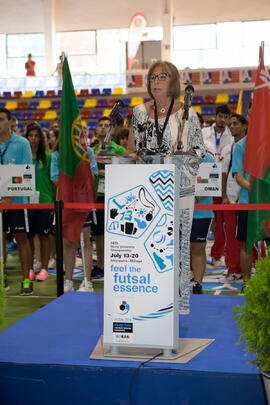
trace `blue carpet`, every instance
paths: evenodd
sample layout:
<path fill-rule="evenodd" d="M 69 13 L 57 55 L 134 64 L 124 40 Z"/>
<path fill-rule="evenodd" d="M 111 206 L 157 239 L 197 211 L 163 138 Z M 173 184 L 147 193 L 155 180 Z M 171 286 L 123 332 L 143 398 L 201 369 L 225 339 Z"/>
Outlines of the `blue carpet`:
<path fill-rule="evenodd" d="M 239 332 L 232 318 L 233 306 L 244 303 L 244 297 L 236 296 L 191 295 L 191 315 L 180 316 L 180 336 L 192 338 L 216 338 L 213 343 L 187 364 L 157 363 L 148 363 L 140 369 L 133 382 L 134 372 L 139 366 L 139 362 L 88 359 L 103 330 L 103 293 L 85 293 L 69 292 L 13 325 L 0 334 L 0 369 L 1 405 L 35 405 L 60 404 L 71 405 L 75 404 L 104 405 L 114 404 L 123 405 L 131 404 L 129 396 L 129 385 L 132 380 L 132 404 L 136 405 L 225 405 L 229 404 L 242 405 L 266 405 L 260 376 L 255 366 L 247 365 L 242 346 L 236 344 L 239 336 Z M 22 397 L 22 391 L 28 395 Z"/>

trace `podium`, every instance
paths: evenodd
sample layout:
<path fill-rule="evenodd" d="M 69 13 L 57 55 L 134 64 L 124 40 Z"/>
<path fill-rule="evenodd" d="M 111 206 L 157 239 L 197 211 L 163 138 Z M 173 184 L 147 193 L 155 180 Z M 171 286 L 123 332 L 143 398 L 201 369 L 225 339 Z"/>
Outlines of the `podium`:
<path fill-rule="evenodd" d="M 124 157 L 112 157 L 112 164 L 106 166 L 105 187 L 105 269 L 104 292 L 104 330 L 103 343 L 109 347 L 108 356 L 121 356 L 121 350 L 136 355 L 136 350 L 140 352 L 147 350 L 162 350 L 163 356 L 169 358 L 179 350 L 179 306 L 188 311 L 189 305 L 189 238 L 192 213 L 190 215 L 188 200 L 192 201 L 192 209 L 195 180 L 200 161 L 197 157 L 185 153 L 171 156 L 147 155 L 139 157 L 142 164 Z"/>

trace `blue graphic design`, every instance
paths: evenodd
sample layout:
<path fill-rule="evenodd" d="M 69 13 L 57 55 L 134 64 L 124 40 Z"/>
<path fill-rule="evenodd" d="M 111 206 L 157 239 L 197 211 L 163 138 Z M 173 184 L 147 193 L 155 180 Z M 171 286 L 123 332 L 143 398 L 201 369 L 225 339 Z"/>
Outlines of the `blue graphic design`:
<path fill-rule="evenodd" d="M 160 199 L 164 207 L 167 211 L 173 211 L 174 199 L 174 174 L 172 171 L 166 170 L 161 170 L 152 174 L 149 179 L 156 193 Z"/>
<path fill-rule="evenodd" d="M 146 240 L 144 245 L 158 273 L 163 273 L 170 270 L 173 270 L 174 257 L 173 234 L 173 215 L 169 214 L 164 214 L 156 226 L 152 231 Z"/>
<path fill-rule="evenodd" d="M 108 200 L 108 209 L 106 226 L 106 230 L 110 233 L 119 235 L 123 235 L 137 239 L 140 238 L 149 227 L 159 212 L 160 208 L 149 192 L 142 184 L 136 187 L 114 196 Z"/>
<path fill-rule="evenodd" d="M 134 320 L 143 321 L 151 319 L 155 319 L 160 318 L 166 316 L 172 312 L 173 310 L 173 303 L 170 303 L 169 305 L 164 308 L 160 309 L 153 313 L 150 313 L 146 315 L 141 315 L 133 318 Z"/>

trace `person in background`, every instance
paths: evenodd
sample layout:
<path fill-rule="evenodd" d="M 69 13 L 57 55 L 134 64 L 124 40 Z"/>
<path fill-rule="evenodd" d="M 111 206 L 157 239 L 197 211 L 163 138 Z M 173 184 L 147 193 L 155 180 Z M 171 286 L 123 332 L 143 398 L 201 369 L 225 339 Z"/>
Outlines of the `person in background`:
<path fill-rule="evenodd" d="M 15 132 L 17 135 L 21 136 L 21 133 L 18 126 L 18 121 L 16 117 L 12 115 L 11 118 L 11 131 Z"/>
<path fill-rule="evenodd" d="M 115 137 L 115 142 L 119 145 L 125 148 L 125 149 L 127 148 L 129 132 L 129 129 L 125 127 L 119 127 L 115 132 L 114 139 Z"/>
<path fill-rule="evenodd" d="M 240 188 L 232 172 L 232 161 L 235 148 L 238 142 L 245 137 L 248 123 L 245 117 L 237 114 L 232 114 L 229 125 L 235 143 L 225 146 L 222 152 L 222 203 L 227 204 L 236 204 L 239 198 Z M 242 282 L 243 279 L 241 271 L 240 256 L 241 242 L 236 239 L 237 221 L 237 211 L 224 211 L 224 226 L 226 237 L 226 242 L 227 264 L 228 270 L 225 279 L 225 283 L 238 282 Z"/>
<path fill-rule="evenodd" d="M 228 125 L 231 112 L 227 105 L 221 105 L 216 108 L 215 123 L 211 127 L 203 128 L 202 132 L 205 145 L 210 153 L 212 153 L 215 158 L 217 163 L 221 162 L 222 158 L 222 151 L 225 146 L 233 143 L 233 138 L 229 129 Z M 215 238 L 213 246 L 212 246 L 210 255 L 212 258 L 211 264 L 216 267 L 221 267 L 223 264 L 221 259 L 224 253 L 225 243 L 225 235 L 223 227 L 224 225 L 224 211 L 215 211 Z M 222 197 L 214 197 L 213 200 L 214 204 L 220 204 L 222 201 Z"/>
<path fill-rule="evenodd" d="M 240 186 L 240 190 L 238 202 L 240 204 L 249 204 L 249 193 L 251 185 L 250 182 L 250 175 L 244 171 L 243 166 L 246 143 L 246 136 L 236 143 L 233 155 L 232 162 L 232 173 L 235 177 L 236 181 Z M 245 281 L 250 278 L 251 274 L 252 264 L 252 253 L 247 253 L 246 248 L 247 233 L 248 217 L 248 211 L 239 210 L 237 214 L 237 231 L 236 238 L 241 241 L 240 254 L 240 261 L 242 274 L 244 282 L 242 290 L 243 291 L 245 287 Z"/>
<path fill-rule="evenodd" d="M 193 216 L 190 240 L 191 264 L 191 268 L 193 275 L 194 280 L 193 289 L 193 294 L 202 294 L 202 282 L 205 271 L 206 265 L 206 240 L 208 232 L 213 216 L 213 212 L 210 210 L 195 210 Z M 195 196 L 195 204 L 212 204 L 212 197 L 203 197 Z M 216 162 L 214 158 L 210 153 L 206 153 L 203 163 L 209 163 Z"/>
<path fill-rule="evenodd" d="M 89 214 L 82 229 L 84 244 L 85 267 L 86 277 L 81 284 L 78 290 L 80 292 L 93 292 L 93 286 L 91 281 L 92 263 L 92 245 L 90 239 L 90 227 L 92 216 Z M 73 272 L 75 265 L 75 259 L 76 255 L 77 245 L 65 239 L 64 240 L 64 263 L 65 271 L 64 292 L 73 291 L 74 289 L 72 278 Z M 57 189 L 58 184 L 59 170 L 59 161 L 58 142 L 55 147 L 56 150 L 52 153 L 51 174 L 51 179 Z M 93 176 L 98 176 L 98 171 L 97 164 L 94 157 L 94 154 L 91 148 L 86 146 L 87 128 L 84 128 L 85 138 L 85 147 L 87 147 L 91 170 Z"/>
<path fill-rule="evenodd" d="M 35 68 L 36 64 L 32 59 L 32 55 L 30 52 L 28 55 L 28 59 L 26 63 L 25 62 L 26 76 L 36 76 L 35 72 Z"/>
<path fill-rule="evenodd" d="M 54 196 L 53 185 L 50 178 L 51 153 L 45 151 L 45 145 L 43 133 L 41 127 L 36 123 L 34 122 L 27 126 L 26 137 L 29 141 L 32 153 L 32 159 L 35 167 L 36 179 L 36 194 L 34 198 L 30 198 L 30 202 L 37 203 L 54 203 Z M 29 269 L 29 280 L 45 281 L 48 277 L 48 264 L 50 256 L 50 240 L 49 236 L 51 232 L 53 214 L 50 209 L 36 209 L 29 212 L 29 231 L 28 236 L 30 241 L 32 252 L 32 263 L 34 258 L 34 243 L 33 239 L 36 234 L 39 236 L 40 246 L 41 269 L 38 275 L 36 276 L 32 265 Z"/>
<path fill-rule="evenodd" d="M 33 285 L 29 278 L 29 271 L 31 264 L 31 249 L 29 241 L 27 237 L 28 225 L 28 215 L 27 210 L 7 210 L 3 212 L 3 246 L 6 246 L 6 234 L 8 230 L 14 235 L 18 247 L 23 279 L 21 285 L 20 295 L 31 295 L 33 292 Z M 10 111 L 4 108 L 0 108 L 0 165 L 19 164 L 32 164 L 32 158 L 31 149 L 28 141 L 24 138 L 17 135 L 11 131 L 11 115 Z M 3 196 L 0 200 L 0 210 L 1 208 L 1 204 L 18 203 L 27 203 L 27 197 L 15 197 L 15 198 Z M 6 256 L 6 249 L 4 249 L 4 270 L 5 272 Z M 6 275 L 4 281 L 6 290 L 8 286 Z"/>
<path fill-rule="evenodd" d="M 92 230 L 92 235 L 95 237 L 96 241 L 97 265 L 93 268 L 92 277 L 95 278 L 99 278 L 103 277 L 104 273 L 104 209 L 100 209 L 96 211 L 96 217 L 97 221 L 96 225 L 93 219 L 91 226 Z M 98 120 L 98 124 L 95 135 L 96 139 L 94 146 L 92 146 L 95 155 L 98 155 L 99 151 L 101 150 L 102 144 L 109 129 L 111 124 L 111 119 L 108 117 L 102 117 Z M 98 177 L 95 178 L 95 184 L 97 195 L 97 203 L 104 203 L 105 179 L 105 167 L 104 163 L 98 163 Z M 107 148 L 107 151 L 119 155 L 124 156 L 126 153 L 126 149 L 118 144 L 112 140 Z"/>

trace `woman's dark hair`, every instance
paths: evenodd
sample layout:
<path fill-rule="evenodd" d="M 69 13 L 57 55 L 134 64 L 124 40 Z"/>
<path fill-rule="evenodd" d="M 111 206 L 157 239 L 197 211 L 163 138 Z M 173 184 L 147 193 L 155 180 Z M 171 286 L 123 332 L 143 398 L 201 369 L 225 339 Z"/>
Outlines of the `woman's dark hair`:
<path fill-rule="evenodd" d="M 42 130 L 40 126 L 37 122 L 31 122 L 31 123 L 27 125 L 26 131 L 26 135 L 25 136 L 27 140 L 31 131 L 35 130 L 38 132 L 39 138 L 39 143 L 37 153 L 37 161 L 41 161 L 43 165 L 43 168 L 45 168 L 47 164 L 46 160 L 45 149 L 45 145 L 44 136 Z"/>
<path fill-rule="evenodd" d="M 147 79 L 147 90 L 149 95 L 154 99 L 154 97 L 151 91 L 151 85 L 150 78 L 156 68 L 159 67 L 161 68 L 163 72 L 168 74 L 170 78 L 170 85 L 168 89 L 168 96 L 174 99 L 178 99 L 180 96 L 180 80 L 179 73 L 176 67 L 171 63 L 167 61 L 157 61 L 151 65 L 148 72 Z"/>

